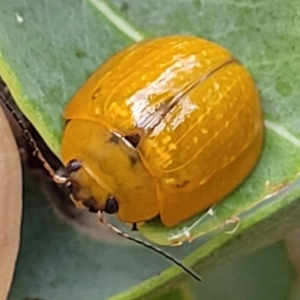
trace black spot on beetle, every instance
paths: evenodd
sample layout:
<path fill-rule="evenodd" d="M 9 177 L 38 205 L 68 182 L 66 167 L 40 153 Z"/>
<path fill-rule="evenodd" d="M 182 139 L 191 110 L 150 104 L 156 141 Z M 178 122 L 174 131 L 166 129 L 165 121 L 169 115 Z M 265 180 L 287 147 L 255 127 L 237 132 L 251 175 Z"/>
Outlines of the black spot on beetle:
<path fill-rule="evenodd" d="M 101 91 L 101 86 L 99 87 L 95 90 L 93 92 L 92 97 L 91 95 L 92 100 L 96 100 L 100 91 Z"/>
<path fill-rule="evenodd" d="M 131 135 L 127 135 L 124 137 L 134 148 L 138 148 L 137 147 L 141 139 L 141 136 L 138 134 L 132 134 Z"/>
<path fill-rule="evenodd" d="M 113 134 L 112 134 L 108 141 L 108 142 L 113 144 L 118 145 L 120 141 L 120 138 L 117 136 Z"/>
<path fill-rule="evenodd" d="M 130 164 L 133 166 L 137 163 L 138 159 L 137 157 L 131 155 L 127 156 L 129 157 Z"/>
<path fill-rule="evenodd" d="M 176 183 L 176 188 L 182 188 L 186 186 L 191 182 L 189 181 L 184 181 L 181 183 Z"/>

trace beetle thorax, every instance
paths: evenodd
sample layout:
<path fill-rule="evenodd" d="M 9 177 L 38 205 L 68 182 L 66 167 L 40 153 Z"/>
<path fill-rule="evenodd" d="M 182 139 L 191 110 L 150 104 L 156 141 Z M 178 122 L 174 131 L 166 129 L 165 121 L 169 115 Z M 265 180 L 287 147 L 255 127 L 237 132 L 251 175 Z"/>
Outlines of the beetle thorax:
<path fill-rule="evenodd" d="M 140 158 L 138 150 L 129 143 L 122 135 L 110 130 L 101 124 L 89 121 L 81 120 L 72 120 L 67 125 L 63 141 L 62 150 L 63 161 L 67 164 L 74 159 L 81 164 L 81 168 L 70 174 L 70 179 L 74 190 L 73 197 L 84 205 L 94 210 L 104 210 L 107 200 L 113 197 L 118 203 L 118 217 L 125 222 L 137 222 L 152 218 L 158 214 L 156 188 L 154 180 L 151 176 Z"/>

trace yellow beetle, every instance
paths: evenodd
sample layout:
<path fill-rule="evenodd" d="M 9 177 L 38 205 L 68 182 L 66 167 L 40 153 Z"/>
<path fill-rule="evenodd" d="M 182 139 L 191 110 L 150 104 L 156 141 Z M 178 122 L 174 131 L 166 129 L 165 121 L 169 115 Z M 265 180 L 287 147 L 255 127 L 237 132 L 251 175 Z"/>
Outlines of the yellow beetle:
<path fill-rule="evenodd" d="M 121 221 L 131 223 L 146 221 L 158 215 L 166 226 L 173 226 L 213 205 L 224 198 L 228 194 L 246 177 L 256 164 L 261 152 L 263 137 L 263 123 L 258 93 L 250 74 L 226 49 L 206 40 L 189 36 L 170 36 L 152 39 L 133 44 L 110 58 L 98 68 L 75 95 L 64 111 L 64 118 L 68 121 L 65 130 L 62 142 L 62 158 L 67 168 L 72 186 L 72 195 L 75 200 L 94 211 L 103 211 L 116 214 Z"/>

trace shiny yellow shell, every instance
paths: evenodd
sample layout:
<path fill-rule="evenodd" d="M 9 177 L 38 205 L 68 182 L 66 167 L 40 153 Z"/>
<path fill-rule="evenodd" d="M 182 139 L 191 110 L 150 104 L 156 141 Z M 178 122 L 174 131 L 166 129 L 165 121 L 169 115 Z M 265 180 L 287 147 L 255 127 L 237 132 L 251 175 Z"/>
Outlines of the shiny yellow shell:
<path fill-rule="evenodd" d="M 64 118 L 68 120 L 62 143 L 62 157 L 65 164 L 74 159 L 82 162 L 82 167 L 72 175 L 72 181 L 75 185 L 76 193 L 74 197 L 85 206 L 92 207 L 97 210 L 103 208 L 108 197 L 114 196 L 119 205 L 118 216 L 121 221 L 132 223 L 146 221 L 158 215 L 166 226 L 173 226 L 220 201 L 236 187 L 246 177 L 256 164 L 261 152 L 263 137 L 263 124 L 259 98 L 255 85 L 249 73 L 226 49 L 206 40 L 189 36 L 170 36 L 143 41 L 126 48 L 113 56 L 97 69 L 76 94 L 64 110 Z"/>

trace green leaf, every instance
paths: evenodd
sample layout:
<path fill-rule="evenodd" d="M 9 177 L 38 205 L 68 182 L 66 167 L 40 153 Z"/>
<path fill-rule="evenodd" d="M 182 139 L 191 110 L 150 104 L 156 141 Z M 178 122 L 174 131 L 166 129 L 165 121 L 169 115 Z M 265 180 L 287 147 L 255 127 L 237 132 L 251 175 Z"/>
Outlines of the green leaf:
<path fill-rule="evenodd" d="M 298 30 L 300 23 L 297 13 L 300 1 L 294 0 L 283 3 L 279 0 L 212 1 L 208 0 L 164 1 L 149 1 L 117 0 L 112 1 L 92 0 L 39 1 L 29 0 L 1 0 L 0 21 L 0 74 L 4 79 L 22 111 L 30 120 L 41 134 L 51 149 L 59 156 L 60 141 L 64 125 L 61 115 L 64 107 L 70 98 L 96 67 L 105 59 L 125 46 L 146 36 L 157 36 L 171 34 L 192 34 L 212 40 L 228 48 L 252 73 L 260 91 L 265 118 L 265 142 L 262 157 L 254 172 L 238 189 L 210 211 L 185 222 L 171 229 L 164 228 L 157 220 L 144 223 L 140 228 L 142 234 L 155 242 L 168 245 L 176 241 L 184 241 L 188 238 L 198 239 L 183 249 L 198 248 L 185 261 L 202 269 L 214 266 L 232 256 L 241 255 L 255 248 L 279 239 L 287 231 L 300 224 L 297 217 L 300 189 L 297 183 L 300 169 L 300 87 L 298 81 L 300 70 L 299 52 L 300 44 Z M 129 292 L 115 299 L 133 299 L 133 294 L 142 297 L 175 279 L 180 274 L 176 268 L 171 268 L 164 273 Z"/>

